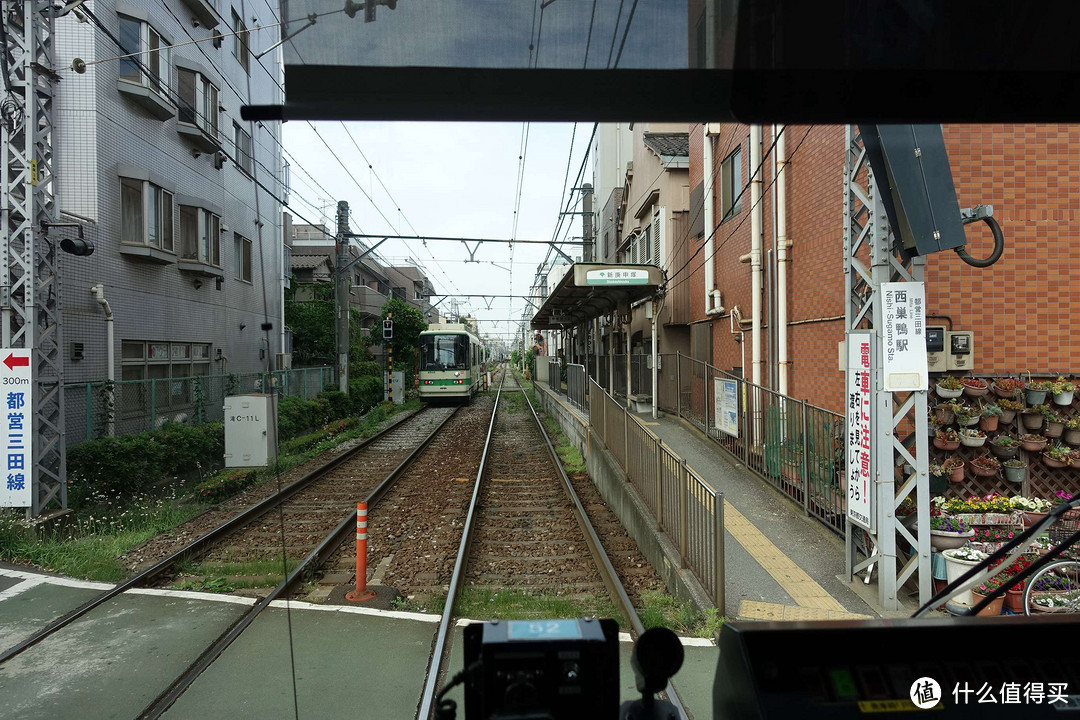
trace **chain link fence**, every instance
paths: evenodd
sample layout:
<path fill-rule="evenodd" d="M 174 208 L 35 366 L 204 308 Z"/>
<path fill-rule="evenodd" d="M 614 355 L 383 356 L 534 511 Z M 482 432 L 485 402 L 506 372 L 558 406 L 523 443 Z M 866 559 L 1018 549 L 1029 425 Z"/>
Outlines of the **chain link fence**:
<path fill-rule="evenodd" d="M 267 372 L 212 375 L 125 381 L 97 381 L 64 385 L 67 442 L 70 446 L 81 442 L 111 435 L 122 435 L 154 430 L 169 422 L 199 424 L 223 420 L 223 400 L 228 395 L 274 392 L 282 397 L 289 396 L 311 399 L 334 383 L 334 369 L 328 366 Z"/>

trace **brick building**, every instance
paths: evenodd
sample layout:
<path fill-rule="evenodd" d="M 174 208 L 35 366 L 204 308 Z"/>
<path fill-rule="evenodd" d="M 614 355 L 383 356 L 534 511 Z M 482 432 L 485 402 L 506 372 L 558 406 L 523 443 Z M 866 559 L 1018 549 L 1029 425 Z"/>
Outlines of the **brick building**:
<path fill-rule="evenodd" d="M 961 208 L 990 203 L 1006 237 L 1005 253 L 1000 261 L 987 270 L 970 267 L 952 252 L 929 256 L 925 273 L 930 320 L 974 333 L 975 373 L 1076 372 L 1068 318 L 1080 295 L 1080 249 L 1070 236 L 1080 215 L 1080 125 L 949 125 L 943 130 Z M 786 236 L 789 242 L 787 273 L 789 394 L 835 411 L 840 405 L 843 377 L 838 367 L 837 345 L 844 337 L 843 196 L 844 126 L 787 126 Z M 701 222 L 682 238 L 693 261 L 668 287 L 688 281 L 692 302 L 692 354 L 725 370 L 750 378 L 751 267 L 745 260 L 751 249 L 750 190 L 737 197 L 752 175 L 748 125 L 720 124 L 711 136 L 714 164 L 714 275 L 723 311 L 708 317 L 705 312 L 705 232 Z M 776 239 L 773 128 L 765 126 L 762 133 L 762 384 L 776 389 L 779 372 L 774 312 Z M 704 132 L 700 123 L 690 129 L 691 217 L 703 215 L 702 195 Z M 968 250 L 976 257 L 988 255 L 992 240 L 989 230 L 981 223 L 967 226 Z"/>

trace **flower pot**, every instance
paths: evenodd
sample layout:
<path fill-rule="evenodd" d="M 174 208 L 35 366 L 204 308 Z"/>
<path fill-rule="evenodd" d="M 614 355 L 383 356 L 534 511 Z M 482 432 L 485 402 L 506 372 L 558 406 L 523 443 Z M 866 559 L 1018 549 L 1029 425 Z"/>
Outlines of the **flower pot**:
<path fill-rule="evenodd" d="M 975 533 L 975 529 L 971 529 L 963 533 L 959 533 L 936 530 L 930 530 L 931 539 L 930 539 L 932 551 L 936 552 L 963 547 Z"/>
<path fill-rule="evenodd" d="M 1067 444 L 1075 446 L 1080 445 L 1080 429 L 1066 429 L 1063 433 L 1063 441 Z"/>
<path fill-rule="evenodd" d="M 941 553 L 945 559 L 947 580 L 950 584 L 957 580 L 965 573 L 974 566 L 979 564 L 979 561 L 972 561 L 964 560 L 952 557 L 946 552 Z M 973 605 L 973 593 L 969 590 L 964 590 L 953 595 L 950 599 L 955 603 L 969 606 Z"/>
<path fill-rule="evenodd" d="M 1058 405 L 1069 405 L 1072 403 L 1075 390 L 1070 390 L 1064 392 L 1055 394 L 1053 397 L 1053 402 Z"/>
<path fill-rule="evenodd" d="M 1042 454 L 1044 464 L 1048 467 L 1053 468 L 1062 468 L 1068 465 L 1068 461 L 1061 461 L 1054 459 L 1050 457 L 1045 453 Z"/>
<path fill-rule="evenodd" d="M 964 465 L 961 465 L 954 470 L 953 470 L 950 476 L 950 480 L 953 482 L 963 482 L 965 474 L 964 471 Z"/>
<path fill-rule="evenodd" d="M 1049 391 L 1045 390 L 1037 390 L 1025 388 L 1025 395 L 1026 403 L 1030 406 L 1043 404 Z"/>
<path fill-rule="evenodd" d="M 1007 424 L 1012 422 L 1016 414 L 1016 410 L 1002 408 L 1002 414 L 1000 418 L 1001 423 Z"/>
<path fill-rule="evenodd" d="M 1025 450 L 1031 452 L 1039 452 L 1043 450 L 1047 443 L 1047 439 L 1041 436 L 1036 440 L 1031 440 L 1021 439 L 1021 447 Z"/>
<path fill-rule="evenodd" d="M 960 443 L 968 447 L 981 447 L 987 442 L 987 436 L 984 435 L 980 437 L 974 437 L 961 434 L 960 437 Z"/>
<path fill-rule="evenodd" d="M 999 458 L 1007 458 L 1014 457 L 1019 450 L 1020 445 L 1014 445 L 1006 447 L 991 442 L 988 447 L 993 455 Z"/>
<path fill-rule="evenodd" d="M 989 393 L 989 387 L 975 387 L 964 385 L 963 389 L 963 393 L 970 397 L 982 397 Z"/>
<path fill-rule="evenodd" d="M 946 399 L 952 399 L 960 397 L 963 393 L 963 388 L 954 390 L 944 388 L 940 385 L 936 385 L 936 394 L 940 397 Z"/>
<path fill-rule="evenodd" d="M 1044 432 L 1044 435 L 1049 438 L 1057 438 L 1062 435 L 1064 428 L 1064 423 L 1059 421 L 1048 421 L 1047 426 Z"/>
<path fill-rule="evenodd" d="M 1022 511 L 1021 514 L 1024 526 L 1026 527 L 1030 527 L 1042 521 L 1049 513 L 1041 513 Z"/>
<path fill-rule="evenodd" d="M 995 382 L 990 386 L 996 396 L 1003 398 L 1011 399 L 1016 395 L 1016 391 L 1004 389 L 998 386 L 999 385 Z"/>
<path fill-rule="evenodd" d="M 979 465 L 973 463 L 969 463 L 972 473 L 978 476 L 987 477 L 996 476 L 998 473 L 998 468 L 992 468 Z"/>
<path fill-rule="evenodd" d="M 999 595 L 985 607 L 977 612 L 976 614 L 980 616 L 996 616 L 1001 615 L 1003 604 L 1005 598 Z M 974 604 L 981 602 L 987 596 L 972 592 Z"/>
<path fill-rule="evenodd" d="M 937 414 L 940 424 L 948 424 L 952 422 L 954 418 L 954 412 L 950 409 L 939 407 L 937 410 Z"/>
<path fill-rule="evenodd" d="M 1023 588 L 1011 588 L 1005 592 L 1004 608 L 1015 614 L 1023 614 Z"/>
<path fill-rule="evenodd" d="M 944 493 L 948 481 L 948 477 L 943 475 L 941 476 L 930 474 L 929 479 L 929 491 L 932 495 L 936 495 Z"/>
<path fill-rule="evenodd" d="M 981 430 L 989 432 L 996 431 L 998 427 L 999 420 L 999 416 L 993 415 L 980 417 L 979 424 Z"/>
<path fill-rule="evenodd" d="M 947 441 L 934 437 L 933 443 L 936 448 L 943 450 L 951 451 L 957 449 L 959 446 L 959 441 Z"/>
<path fill-rule="evenodd" d="M 1027 467 L 1014 468 L 1014 467 L 1003 466 L 1004 477 L 1007 481 L 1015 483 L 1023 483 L 1026 476 Z"/>
<path fill-rule="evenodd" d="M 975 415 L 964 419 L 966 418 L 957 418 L 957 422 L 962 426 L 966 427 L 970 427 L 974 426 L 978 424 L 980 420 L 980 416 Z"/>
<path fill-rule="evenodd" d="M 1041 414 L 1024 411 L 1021 415 L 1022 422 L 1025 428 L 1033 430 L 1041 428 L 1043 424 L 1044 418 Z"/>

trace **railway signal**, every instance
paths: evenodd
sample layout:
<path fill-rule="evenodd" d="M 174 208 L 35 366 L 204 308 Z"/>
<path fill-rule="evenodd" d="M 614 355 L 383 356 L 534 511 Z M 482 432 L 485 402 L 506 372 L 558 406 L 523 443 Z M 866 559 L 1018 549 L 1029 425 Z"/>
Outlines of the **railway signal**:
<path fill-rule="evenodd" d="M 383 340 L 391 340 L 393 336 L 393 324 L 391 319 L 386 319 L 383 323 Z"/>

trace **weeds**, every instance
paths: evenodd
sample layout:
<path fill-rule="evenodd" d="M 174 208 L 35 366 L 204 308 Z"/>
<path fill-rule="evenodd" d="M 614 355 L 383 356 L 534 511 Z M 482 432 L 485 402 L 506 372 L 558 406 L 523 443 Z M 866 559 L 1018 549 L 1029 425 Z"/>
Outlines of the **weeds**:
<path fill-rule="evenodd" d="M 690 601 L 681 602 L 664 591 L 656 590 L 643 593 L 641 598 L 642 606 L 639 610 L 639 618 L 646 629 L 653 627 L 665 627 L 680 634 L 706 638 L 713 638 L 720 628 L 724 620 L 717 609 L 711 608 L 703 613 L 699 612 Z"/>

